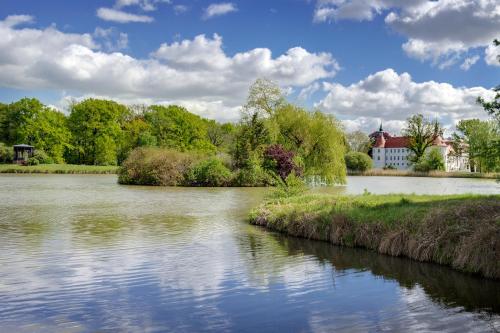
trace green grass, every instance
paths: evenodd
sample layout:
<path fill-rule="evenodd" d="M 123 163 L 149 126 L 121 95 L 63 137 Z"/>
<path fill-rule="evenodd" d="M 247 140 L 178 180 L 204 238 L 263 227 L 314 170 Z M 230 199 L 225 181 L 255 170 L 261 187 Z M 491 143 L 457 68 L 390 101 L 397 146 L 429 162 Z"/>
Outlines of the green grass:
<path fill-rule="evenodd" d="M 475 178 L 496 179 L 500 179 L 500 173 L 485 173 L 463 172 L 447 172 L 441 171 L 419 172 L 408 170 L 391 170 L 375 169 L 371 169 L 366 171 L 356 171 L 348 170 L 348 175 L 355 176 L 397 176 L 420 177 L 426 177 L 449 178 Z"/>
<path fill-rule="evenodd" d="M 313 194 L 305 194 L 282 199 L 270 199 L 250 213 L 250 223 L 295 236 L 327 241 L 335 244 L 353 247 L 364 247 L 382 253 L 397 256 L 404 256 L 421 261 L 429 261 L 447 265 L 463 271 L 478 273 L 484 276 L 500 279 L 500 231 L 500 195 L 481 196 L 477 195 L 405 195 L 401 194 L 344 196 Z"/>
<path fill-rule="evenodd" d="M 114 174 L 118 171 L 116 166 L 103 166 L 83 165 L 61 164 L 44 164 L 32 166 L 24 166 L 12 164 L 0 164 L 0 173 L 36 173 L 59 174 Z"/>

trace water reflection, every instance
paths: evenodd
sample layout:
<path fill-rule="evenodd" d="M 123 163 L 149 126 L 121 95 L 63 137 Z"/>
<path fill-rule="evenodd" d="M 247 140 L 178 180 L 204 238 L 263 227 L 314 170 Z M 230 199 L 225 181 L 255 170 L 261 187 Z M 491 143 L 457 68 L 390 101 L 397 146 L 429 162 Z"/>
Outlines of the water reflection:
<path fill-rule="evenodd" d="M 266 189 L 195 189 L 132 187 L 118 186 L 113 176 L 62 176 L 0 176 L 0 331 L 32 332 L 145 331 L 155 332 L 172 331 L 311 331 L 444 330 L 492 331 L 500 328 L 499 282 L 475 278 L 438 266 L 378 255 L 364 250 L 342 249 L 323 243 L 285 237 L 248 225 L 244 220 L 249 209 L 260 202 Z"/>

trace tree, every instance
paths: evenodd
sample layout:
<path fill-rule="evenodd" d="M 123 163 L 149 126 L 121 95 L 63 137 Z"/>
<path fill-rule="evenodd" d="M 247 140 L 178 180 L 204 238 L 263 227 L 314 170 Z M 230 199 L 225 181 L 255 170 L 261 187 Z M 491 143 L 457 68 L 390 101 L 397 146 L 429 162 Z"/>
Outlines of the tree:
<path fill-rule="evenodd" d="M 2 124 L 1 125 L 2 139 L 10 145 L 21 143 L 25 143 L 35 146 L 35 149 L 45 151 L 50 158 L 59 163 L 65 162 L 63 156 L 66 148 L 70 147 L 70 139 L 71 135 L 67 127 L 67 120 L 64 114 L 56 110 L 49 108 L 36 99 L 24 98 L 3 108 Z"/>
<path fill-rule="evenodd" d="M 118 160 L 119 164 L 126 159 L 128 155 L 133 149 L 137 147 L 148 146 L 157 146 L 156 137 L 151 134 L 151 128 L 149 124 L 145 121 L 143 115 L 135 115 L 130 119 L 125 122 L 123 126 L 123 138 L 121 146 L 118 155 Z"/>
<path fill-rule="evenodd" d="M 415 164 L 414 169 L 415 171 L 426 172 L 436 170 L 444 171 L 445 167 L 444 160 L 439 148 L 432 148 L 428 153 Z"/>
<path fill-rule="evenodd" d="M 251 113 L 258 113 L 270 115 L 278 108 L 286 103 L 282 92 L 278 85 L 271 81 L 264 79 L 257 79 L 252 85 L 249 90 L 249 93 L 246 104 L 244 107 L 244 111 Z"/>
<path fill-rule="evenodd" d="M 497 87 L 493 89 L 496 93 L 496 94 L 492 101 L 487 101 L 482 98 L 483 97 L 478 97 L 477 102 L 482 105 L 485 110 L 489 114 L 493 117 L 496 118 L 500 126 L 500 86 L 497 86 Z M 496 47 L 500 47 L 500 41 L 496 39 L 495 39 L 493 43 Z M 498 55 L 497 58 L 500 63 L 500 55 Z"/>
<path fill-rule="evenodd" d="M 88 99 L 70 106 L 70 114 L 68 124 L 73 137 L 72 142 L 73 148 L 68 155 L 72 163 L 94 165 L 116 165 L 118 153 L 122 144 L 123 136 L 122 126 L 130 115 L 130 111 L 124 106 L 113 101 L 94 99 Z"/>
<path fill-rule="evenodd" d="M 270 171 L 280 177 L 282 181 L 286 183 L 287 177 L 293 172 L 297 176 L 302 176 L 302 169 L 294 162 L 295 153 L 291 151 L 286 150 L 282 145 L 278 144 L 274 144 L 267 147 L 264 153 L 264 161 L 263 165 L 266 170 Z"/>
<path fill-rule="evenodd" d="M 478 119 L 470 119 L 468 120 L 461 120 L 456 127 L 458 132 L 455 132 L 453 136 L 454 140 L 457 144 L 461 143 L 465 143 L 464 147 L 469 154 L 469 158 L 472 168 L 478 171 L 484 172 L 497 171 L 500 167 L 500 133 L 498 125 L 491 121 L 482 121 Z"/>
<path fill-rule="evenodd" d="M 228 123 L 220 124 L 213 120 L 207 120 L 207 135 L 209 142 L 220 150 L 225 151 L 229 149 L 231 142 L 234 138 L 236 128 L 234 124 Z"/>
<path fill-rule="evenodd" d="M 354 151 L 350 151 L 352 152 L 348 152 L 345 156 L 345 160 L 347 168 L 347 169 L 355 171 L 365 171 L 371 168 L 373 164 L 372 160 L 369 155 L 365 153 Z"/>
<path fill-rule="evenodd" d="M 348 145 L 349 150 L 352 151 L 366 153 L 370 150 L 371 146 L 371 141 L 367 134 L 361 131 L 354 131 L 346 134 L 346 138 Z"/>
<path fill-rule="evenodd" d="M 302 108 L 287 103 L 275 111 L 273 115 L 268 120 L 269 126 L 272 130 L 274 142 L 281 144 L 288 150 L 295 152 L 303 167 L 305 176 L 320 176 L 325 178 L 329 183 L 344 182 L 345 180 L 346 170 L 344 156 L 346 150 L 345 141 L 345 137 L 340 122 L 331 115 L 327 115 L 319 111 L 310 112 Z"/>
<path fill-rule="evenodd" d="M 414 163 L 418 163 L 425 153 L 426 149 L 432 146 L 435 139 L 442 134 L 442 126 L 436 121 L 430 121 L 420 114 L 408 117 L 406 126 L 403 130 L 403 134 L 408 137 L 408 147 L 413 154 L 410 157 L 410 161 Z"/>
<path fill-rule="evenodd" d="M 168 106 L 152 105 L 144 115 L 146 121 L 150 126 L 152 135 L 156 137 L 157 144 L 161 147 L 172 148 L 182 151 L 196 150 L 206 152 L 214 152 L 216 147 L 209 142 L 207 135 L 207 125 L 205 120 L 198 116 L 189 112 L 184 108 L 179 106 L 173 105 Z"/>

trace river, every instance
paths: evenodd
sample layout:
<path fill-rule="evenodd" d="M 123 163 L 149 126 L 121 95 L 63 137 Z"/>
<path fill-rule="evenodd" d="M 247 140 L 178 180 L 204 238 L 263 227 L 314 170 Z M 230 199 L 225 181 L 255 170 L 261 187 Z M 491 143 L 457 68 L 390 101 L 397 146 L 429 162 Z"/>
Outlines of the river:
<path fill-rule="evenodd" d="M 366 250 L 341 248 L 329 244 L 283 236 L 245 223 L 247 212 L 261 201 L 267 189 L 235 188 L 219 189 L 137 187 L 116 185 L 116 176 L 92 175 L 0 175 L 0 332 L 160 332 L 227 331 L 250 332 L 282 331 L 291 332 L 459 331 L 494 332 L 500 330 L 500 282 L 460 273 L 445 267 L 381 255 Z M 348 186 L 318 189 L 324 192 L 361 193 L 365 190 L 374 193 L 500 193 L 500 185 L 493 180 L 393 177 L 349 177 Z"/>

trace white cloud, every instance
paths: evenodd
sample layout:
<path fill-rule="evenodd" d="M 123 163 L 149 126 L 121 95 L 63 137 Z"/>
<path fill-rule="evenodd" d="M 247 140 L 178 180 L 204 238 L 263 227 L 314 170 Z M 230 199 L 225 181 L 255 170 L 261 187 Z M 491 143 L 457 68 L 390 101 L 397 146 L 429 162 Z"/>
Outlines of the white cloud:
<path fill-rule="evenodd" d="M 153 17 L 145 15 L 138 15 L 129 13 L 116 9 L 102 7 L 97 10 L 97 16 L 102 19 L 106 21 L 110 21 L 120 23 L 129 23 L 133 22 L 140 23 L 149 23 L 154 21 Z"/>
<path fill-rule="evenodd" d="M 395 127 L 403 124 L 406 118 L 413 114 L 421 113 L 428 117 L 437 118 L 447 127 L 453 126 L 459 119 L 474 118 L 486 118 L 487 116 L 483 109 L 476 103 L 476 97 L 481 96 L 490 99 L 495 93 L 482 87 L 455 87 L 447 83 L 441 83 L 433 81 L 429 81 L 418 83 L 413 81 L 408 73 L 397 74 L 393 69 L 387 69 L 371 75 L 356 83 L 346 86 L 335 83 L 324 83 L 324 89 L 327 93 L 326 97 L 315 105 L 323 111 L 333 113 L 348 121 L 349 127 L 355 127 L 356 124 L 366 130 L 372 130 L 373 126 L 381 121 L 387 124 L 391 124 Z M 368 124 L 371 128 L 366 128 Z"/>
<path fill-rule="evenodd" d="M 315 82 L 310 85 L 309 85 L 302 89 L 301 90 L 296 98 L 300 101 L 305 101 L 309 99 L 312 95 L 321 89 L 321 86 L 319 82 Z"/>
<path fill-rule="evenodd" d="M 377 15 L 386 15 L 384 22 L 395 31 L 407 37 L 408 41 L 403 44 L 403 50 L 411 57 L 424 61 L 430 61 L 441 68 L 446 68 L 459 62 L 470 49 L 487 47 L 498 34 L 500 30 L 500 2 L 496 0 L 441 0 L 437 1 L 419 0 L 317 0 L 314 16 L 314 22 L 321 22 L 344 19 L 360 20 L 371 20 Z"/>
<path fill-rule="evenodd" d="M 466 71 L 470 69 L 479 59 L 480 58 L 478 55 L 474 55 L 476 56 L 466 58 L 460 67 L 461 69 Z"/>
<path fill-rule="evenodd" d="M 210 4 L 205 10 L 203 16 L 204 19 L 208 19 L 216 16 L 220 16 L 233 12 L 237 11 L 237 8 L 235 4 L 231 3 L 213 3 L 215 4 Z"/>
<path fill-rule="evenodd" d="M 255 79 L 263 77 L 276 81 L 282 86 L 302 88 L 322 79 L 332 78 L 340 67 L 330 53 L 311 53 L 300 47 L 295 47 L 275 57 L 268 48 L 256 48 L 229 56 L 224 52 L 221 37 L 215 34 L 212 38 L 201 35 L 191 40 L 185 40 L 169 44 L 163 44 L 147 58 L 139 59 L 120 52 L 109 53 L 102 40 L 90 34 L 72 34 L 64 33 L 52 27 L 44 29 L 17 28 L 12 22 L 29 22 L 27 18 L 20 20 L 10 17 L 0 23 L 0 86 L 21 89 L 51 89 L 57 91 L 68 91 L 77 96 L 92 94 L 123 100 L 180 101 L 186 105 L 197 105 L 198 109 L 215 115 L 217 108 L 231 112 L 244 102 L 248 88 Z M 99 35 L 107 35 L 105 31 L 99 31 Z M 217 118 L 226 118 L 221 113 Z"/>
<path fill-rule="evenodd" d="M 161 3 L 171 4 L 171 0 L 117 0 L 115 4 L 116 9 L 117 8 L 122 8 L 130 6 L 138 6 L 144 11 L 154 11 L 157 9 L 157 5 Z"/>
<path fill-rule="evenodd" d="M 185 5 L 175 5 L 173 6 L 174 12 L 177 16 L 178 15 L 182 14 L 188 11 L 189 9 L 190 8 Z"/>
<path fill-rule="evenodd" d="M 104 29 L 104 28 L 97 27 L 95 30 L 93 35 L 95 40 L 97 40 L 99 44 L 103 46 L 106 51 L 115 51 L 125 49 L 128 47 L 128 34 L 120 32 L 113 28 Z"/>
<path fill-rule="evenodd" d="M 494 66 L 500 66 L 500 46 L 495 46 L 491 43 L 485 50 L 485 60 L 487 64 Z"/>

